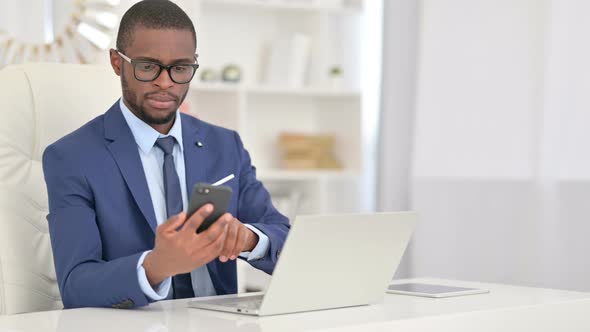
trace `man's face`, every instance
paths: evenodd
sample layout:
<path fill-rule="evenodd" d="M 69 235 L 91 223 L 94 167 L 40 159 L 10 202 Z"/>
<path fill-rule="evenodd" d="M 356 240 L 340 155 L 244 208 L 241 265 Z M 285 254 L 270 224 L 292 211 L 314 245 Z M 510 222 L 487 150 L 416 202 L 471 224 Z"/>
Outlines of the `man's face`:
<path fill-rule="evenodd" d="M 150 82 L 141 82 L 135 78 L 132 65 L 120 57 L 115 51 L 111 51 L 111 63 L 117 75 L 121 76 L 123 98 L 127 105 L 134 114 L 151 126 L 171 124 L 175 117 L 175 113 L 185 98 L 189 88 L 189 84 L 178 84 L 172 81 L 167 71 L 163 70 L 155 80 Z M 189 64 L 195 62 L 195 48 L 194 41 L 191 31 L 187 30 L 167 29 L 153 29 L 139 26 L 134 29 L 132 41 L 124 51 L 125 55 L 134 60 L 146 60 L 167 65 L 174 64 Z"/>

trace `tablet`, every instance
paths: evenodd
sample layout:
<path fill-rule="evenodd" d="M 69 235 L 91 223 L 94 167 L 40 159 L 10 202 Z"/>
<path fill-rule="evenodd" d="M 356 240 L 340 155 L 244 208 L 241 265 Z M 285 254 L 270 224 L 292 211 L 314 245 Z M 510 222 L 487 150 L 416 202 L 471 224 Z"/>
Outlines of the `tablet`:
<path fill-rule="evenodd" d="M 438 298 L 451 297 L 465 295 L 488 293 L 489 289 L 469 288 L 453 286 L 431 284 L 419 283 L 404 283 L 402 284 L 393 284 L 388 287 L 387 292 L 390 293 L 408 295 L 420 296 Z"/>

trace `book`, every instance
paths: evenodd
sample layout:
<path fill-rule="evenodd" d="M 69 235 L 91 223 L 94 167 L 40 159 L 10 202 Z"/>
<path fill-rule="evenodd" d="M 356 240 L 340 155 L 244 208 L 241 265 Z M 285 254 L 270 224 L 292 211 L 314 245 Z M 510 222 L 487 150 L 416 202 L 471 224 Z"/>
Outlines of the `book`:
<path fill-rule="evenodd" d="M 311 40 L 309 36 L 299 33 L 289 36 L 283 37 L 272 42 L 270 48 L 270 54 L 263 83 L 269 85 L 283 87 L 300 88 L 305 86 L 308 72 Z"/>

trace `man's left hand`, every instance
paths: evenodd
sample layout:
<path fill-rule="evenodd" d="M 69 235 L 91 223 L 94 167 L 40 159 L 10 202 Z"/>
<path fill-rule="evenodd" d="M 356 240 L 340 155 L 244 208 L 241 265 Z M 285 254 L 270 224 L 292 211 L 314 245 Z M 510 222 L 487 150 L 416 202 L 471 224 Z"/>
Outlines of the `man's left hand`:
<path fill-rule="evenodd" d="M 229 260 L 235 260 L 241 252 L 252 251 L 256 246 L 258 242 L 258 235 L 256 234 L 243 224 L 237 219 L 233 217 L 233 220 L 227 224 L 227 233 L 224 246 L 219 257 L 221 262 L 226 262 Z"/>

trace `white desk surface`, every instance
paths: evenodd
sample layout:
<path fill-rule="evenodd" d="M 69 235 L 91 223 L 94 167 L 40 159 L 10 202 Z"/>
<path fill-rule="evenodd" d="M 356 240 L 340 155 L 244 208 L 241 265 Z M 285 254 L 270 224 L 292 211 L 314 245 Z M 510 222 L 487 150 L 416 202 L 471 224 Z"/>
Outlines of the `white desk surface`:
<path fill-rule="evenodd" d="M 263 317 L 257 317 L 187 308 L 187 300 L 175 300 L 158 302 L 143 308 L 128 310 L 89 308 L 14 315 L 0 317 L 0 330 L 13 332 L 30 331 L 40 332 L 49 331 L 69 332 L 116 331 L 136 332 L 241 331 L 436 331 L 590 331 L 590 293 L 513 286 L 505 285 L 454 281 L 435 279 L 411 279 L 415 282 L 425 282 L 485 288 L 490 289 L 490 293 L 449 298 L 437 299 L 390 294 L 386 294 L 383 303 L 367 306 Z"/>

